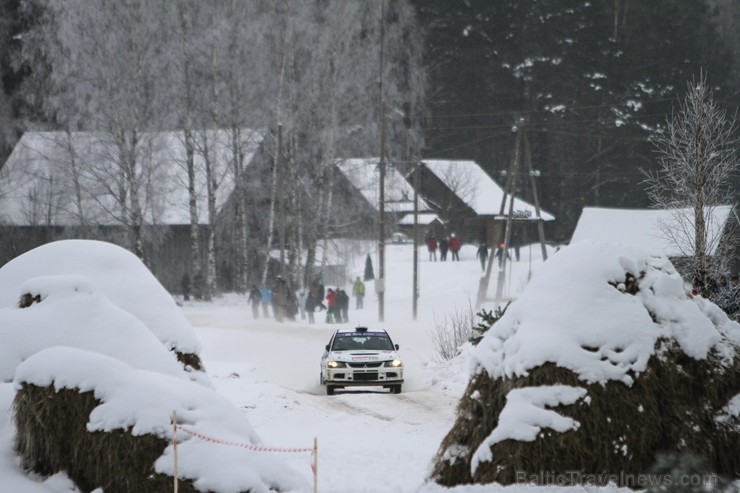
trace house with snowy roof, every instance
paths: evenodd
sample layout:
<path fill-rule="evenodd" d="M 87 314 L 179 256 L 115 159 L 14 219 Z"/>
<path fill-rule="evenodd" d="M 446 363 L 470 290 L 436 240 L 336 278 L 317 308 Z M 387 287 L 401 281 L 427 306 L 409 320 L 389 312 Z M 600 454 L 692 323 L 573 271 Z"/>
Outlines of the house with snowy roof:
<path fill-rule="evenodd" d="M 337 233 L 353 231 L 367 237 L 377 236 L 380 206 L 379 158 L 351 158 L 335 160 L 336 171 L 332 199 L 336 209 L 332 222 Z M 414 222 L 414 188 L 399 170 L 390 163 L 386 163 L 384 184 L 384 205 L 387 236 L 397 230 L 412 235 Z M 431 225 L 441 221 L 439 217 L 429 206 L 420 193 L 418 203 L 418 223 L 423 232 Z"/>
<path fill-rule="evenodd" d="M 692 209 L 622 209 L 591 207 L 584 207 L 572 236 L 571 243 L 589 239 L 640 247 L 653 254 L 663 254 L 674 260 L 693 255 L 694 249 L 693 238 L 694 222 Z M 715 255 L 725 241 L 735 245 L 734 263 L 729 267 L 736 275 L 740 268 L 740 218 L 736 207 L 729 205 L 723 205 L 707 209 L 706 220 L 709 241 L 707 247 L 707 253 L 711 256 Z M 687 233 L 671 234 L 670 231 L 683 231 Z"/>
<path fill-rule="evenodd" d="M 119 148 L 112 134 L 101 132 L 79 132 L 31 131 L 25 133 L 16 145 L 0 173 L 0 264 L 42 244 L 66 238 L 95 238 L 130 248 L 131 179 L 122 163 Z M 181 280 L 189 264 L 191 218 L 184 134 L 180 131 L 165 132 L 143 132 L 138 135 L 135 176 L 138 190 L 137 197 L 142 212 L 149 266 L 168 290 L 179 293 Z M 231 132 L 226 130 L 212 130 L 197 134 L 194 157 L 197 223 L 204 225 L 214 223 L 208 215 L 204 149 L 207 144 L 211 172 L 217 186 L 216 209 L 221 209 L 235 188 L 230 166 L 233 144 Z M 262 153 L 263 132 L 242 129 L 239 150 L 247 164 Z M 205 245 L 206 228 L 202 228 L 201 244 Z"/>
<path fill-rule="evenodd" d="M 445 222 L 445 233 L 455 232 L 465 241 L 487 241 L 490 246 L 502 240 L 506 220 L 511 207 L 513 226 L 513 240 L 518 242 L 535 241 L 535 231 L 533 227 L 538 220 L 551 221 L 555 219 L 553 215 L 540 208 L 539 215 L 534 205 L 517 196 L 512 199 L 499 184 L 474 161 L 470 160 L 423 159 L 415 170 L 410 173 L 408 179 L 413 181 L 415 172 L 420 173 L 419 179 L 421 194 L 429 205 Z"/>

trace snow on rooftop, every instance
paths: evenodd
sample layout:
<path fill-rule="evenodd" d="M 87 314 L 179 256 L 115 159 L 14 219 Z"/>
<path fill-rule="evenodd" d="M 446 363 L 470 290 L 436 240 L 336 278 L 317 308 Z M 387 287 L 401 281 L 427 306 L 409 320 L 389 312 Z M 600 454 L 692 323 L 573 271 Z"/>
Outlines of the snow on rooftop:
<path fill-rule="evenodd" d="M 500 215 L 502 202 L 506 193 L 476 162 L 468 160 L 441 160 L 429 159 L 421 162 L 479 215 Z M 537 218 L 535 206 L 515 197 L 513 205 L 514 212 L 532 218 Z M 548 221 L 554 220 L 554 216 L 540 208 L 541 219 Z M 510 199 L 506 197 L 504 213 L 508 213 Z"/>
<path fill-rule="evenodd" d="M 740 344 L 740 324 L 731 320 L 717 307 L 702 298 L 689 295 L 682 279 L 666 256 L 654 256 L 639 248 L 611 243 L 585 240 L 563 248 L 544 263 L 516 301 L 511 304 L 505 314 L 486 334 L 474 353 L 474 367 L 482 367 L 494 378 L 525 376 L 529 370 L 549 362 L 571 370 L 587 383 L 604 383 L 609 380 L 617 380 L 631 386 L 634 376 L 644 371 L 659 338 L 674 339 L 688 356 L 702 360 L 715 348 L 721 354 L 723 341 L 730 340 Z M 627 272 L 639 278 L 639 290 L 635 296 L 624 292 Z"/>
<path fill-rule="evenodd" d="M 120 171 L 117 147 L 109 134 L 93 132 L 26 132 L 14 149 L 0 173 L 0 223 L 23 225 L 80 225 L 83 218 L 86 224 L 116 225 L 127 222 L 115 197 L 119 191 Z M 188 189 L 183 132 L 141 133 L 137 158 L 142 182 L 140 195 L 145 221 L 150 224 L 190 224 Z M 231 134 L 225 130 L 213 130 L 196 136 L 200 148 L 206 138 L 219 188 L 216 207 L 221 207 L 235 187 L 228 168 L 231 152 Z M 202 154 L 196 151 L 195 160 L 199 223 L 208 223 L 206 196 L 206 180 Z M 249 163 L 256 152 L 263 138 L 261 133 L 251 130 L 241 130 L 241 149 L 245 156 L 245 162 Z M 79 184 L 79 196 L 74 192 Z"/>
<path fill-rule="evenodd" d="M 424 225 L 428 225 L 437 220 L 441 221 L 438 215 L 433 213 L 419 213 L 417 219 L 419 224 Z M 414 225 L 414 213 L 404 215 L 398 223 L 398 224 L 403 225 Z"/>
<path fill-rule="evenodd" d="M 46 244 L 20 255 L 0 268 L 0 308 L 15 305 L 24 291 L 24 282 L 35 277 L 73 274 L 83 276 L 117 306 L 133 315 L 152 331 L 167 349 L 173 348 L 184 353 L 199 353 L 200 344 L 191 325 L 173 299 L 141 261 L 129 251 L 107 242 L 88 240 L 64 240 Z"/>
<path fill-rule="evenodd" d="M 368 202 L 375 210 L 379 210 L 379 185 L 378 158 L 353 158 L 336 160 L 337 167 L 347 178 L 353 186 L 359 190 Z M 385 185 L 385 210 L 392 213 L 413 212 L 414 189 L 404 177 L 392 166 L 386 164 Z M 430 211 L 429 206 L 420 196 L 418 207 L 420 211 Z"/>
<path fill-rule="evenodd" d="M 693 245 L 683 244 L 681 236 L 672 241 L 664 232 L 666 226 L 670 228 L 676 226 L 683 230 L 685 225 L 688 231 L 693 231 L 693 212 L 689 209 L 664 210 L 654 209 L 621 209 L 584 207 L 570 242 L 576 242 L 588 239 L 615 242 L 627 245 L 639 246 L 652 253 L 666 255 L 670 257 L 684 256 L 693 252 Z M 717 206 L 707 216 L 709 239 L 717 239 L 722 228 L 732 213 L 732 206 Z M 717 247 L 717 241 L 709 242 L 708 249 L 710 256 Z"/>

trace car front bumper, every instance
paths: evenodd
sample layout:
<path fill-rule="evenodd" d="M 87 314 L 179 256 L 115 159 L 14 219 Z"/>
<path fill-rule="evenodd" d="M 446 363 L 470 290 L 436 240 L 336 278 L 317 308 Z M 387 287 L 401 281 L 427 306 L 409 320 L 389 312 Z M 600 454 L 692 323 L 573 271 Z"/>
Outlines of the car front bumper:
<path fill-rule="evenodd" d="M 403 367 L 397 367 L 353 368 L 349 366 L 344 368 L 326 369 L 324 375 L 324 379 L 326 384 L 342 386 L 365 386 L 388 385 L 397 385 L 403 383 Z"/>

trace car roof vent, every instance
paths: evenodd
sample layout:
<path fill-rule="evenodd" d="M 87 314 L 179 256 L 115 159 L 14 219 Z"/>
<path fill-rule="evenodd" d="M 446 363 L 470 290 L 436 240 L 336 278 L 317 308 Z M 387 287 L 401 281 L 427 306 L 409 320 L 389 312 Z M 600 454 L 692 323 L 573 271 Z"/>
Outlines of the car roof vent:
<path fill-rule="evenodd" d="M 358 327 L 357 326 L 356 331 L 361 333 L 363 332 L 367 332 L 368 328 L 366 327 Z"/>

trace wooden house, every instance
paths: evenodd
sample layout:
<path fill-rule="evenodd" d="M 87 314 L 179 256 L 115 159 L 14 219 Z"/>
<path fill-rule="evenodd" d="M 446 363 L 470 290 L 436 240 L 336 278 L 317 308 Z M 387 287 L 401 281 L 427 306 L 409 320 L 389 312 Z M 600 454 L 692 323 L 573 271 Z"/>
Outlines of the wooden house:
<path fill-rule="evenodd" d="M 485 172 L 476 162 L 468 160 L 454 160 L 424 159 L 408 176 L 409 181 L 413 183 L 414 173 L 418 172 L 421 194 L 434 212 L 442 219 L 445 233 L 455 233 L 465 242 L 485 242 L 492 246 L 503 240 L 505 222 L 510 206 L 513 206 L 512 215 L 514 223 L 512 241 L 523 243 L 536 240 L 536 233 L 533 227 L 539 221 L 554 221 L 554 216 L 541 209 L 538 217 L 535 205 L 515 196 L 512 203 L 502 187 Z M 440 235 L 439 231 L 435 230 L 435 234 Z"/>
<path fill-rule="evenodd" d="M 0 265 L 25 252 L 47 242 L 72 238 L 91 238 L 110 242 L 131 249 L 131 177 L 121 165 L 120 151 L 112 135 L 102 132 L 25 132 L 0 172 Z M 135 174 L 138 191 L 136 195 L 143 218 L 146 262 L 165 288 L 174 293 L 181 292 L 181 283 L 190 266 L 190 208 L 183 132 L 142 132 L 138 137 Z M 235 142 L 246 163 L 250 162 L 262 147 L 263 133 L 244 129 L 238 142 L 227 129 L 196 133 L 195 172 L 196 211 L 200 227 L 201 263 L 205 263 L 205 238 L 211 223 L 207 210 L 204 149 L 208 149 L 213 181 L 217 187 L 217 209 L 221 208 L 234 189 L 233 173 L 230 168 Z"/>

